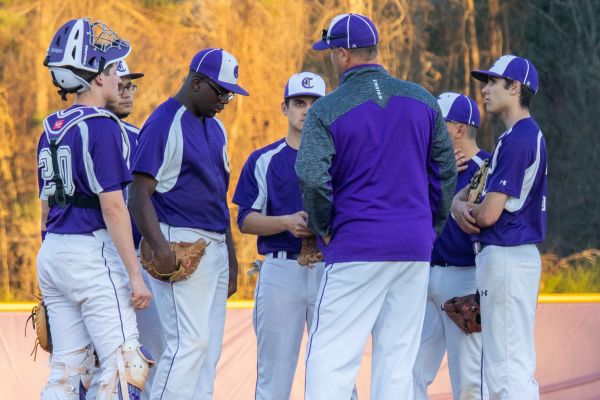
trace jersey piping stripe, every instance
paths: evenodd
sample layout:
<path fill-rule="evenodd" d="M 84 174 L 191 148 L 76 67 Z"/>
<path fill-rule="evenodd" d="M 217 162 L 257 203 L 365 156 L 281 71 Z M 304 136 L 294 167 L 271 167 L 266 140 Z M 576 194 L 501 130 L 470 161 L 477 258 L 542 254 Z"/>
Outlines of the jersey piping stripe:
<path fill-rule="evenodd" d="M 84 160 L 84 164 L 87 180 L 90 188 L 93 193 L 97 194 L 101 193 L 103 189 L 99 183 L 95 175 L 94 168 L 94 164 L 91 156 L 89 152 L 89 134 L 88 127 L 86 123 L 82 121 L 78 125 L 82 142 L 83 156 Z"/>
<path fill-rule="evenodd" d="M 537 145 L 536 156 L 533 164 L 526 169 L 520 195 L 519 198 L 509 197 L 508 201 L 506 202 L 505 209 L 510 212 L 514 212 L 520 210 L 524 205 L 532 188 L 539 169 L 541 158 L 541 141 L 543 136 L 540 130 L 537 137 Z"/>
<path fill-rule="evenodd" d="M 175 185 L 180 174 L 183 155 L 183 136 L 181 120 L 186 109 L 183 105 L 176 113 L 170 127 L 167 141 L 164 152 L 162 163 L 155 177 L 158 183 L 155 190 L 160 193 L 164 193 L 170 191 Z"/>
<path fill-rule="evenodd" d="M 254 176 L 257 182 L 259 190 L 257 197 L 251 208 L 257 210 L 261 210 L 266 216 L 266 201 L 268 193 L 266 178 L 269 165 L 273 157 L 281 151 L 287 145 L 285 141 L 278 146 L 276 148 L 266 152 L 259 157 L 254 168 Z"/>

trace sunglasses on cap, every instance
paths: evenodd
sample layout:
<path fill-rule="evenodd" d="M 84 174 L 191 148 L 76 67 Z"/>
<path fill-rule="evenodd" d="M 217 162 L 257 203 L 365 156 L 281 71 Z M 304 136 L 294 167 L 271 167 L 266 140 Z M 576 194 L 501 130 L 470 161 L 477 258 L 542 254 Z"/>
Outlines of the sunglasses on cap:
<path fill-rule="evenodd" d="M 322 34 L 322 40 L 327 43 L 327 42 L 336 39 L 340 39 L 345 38 L 348 36 L 344 34 L 338 35 L 328 35 L 328 29 L 323 29 Z"/>

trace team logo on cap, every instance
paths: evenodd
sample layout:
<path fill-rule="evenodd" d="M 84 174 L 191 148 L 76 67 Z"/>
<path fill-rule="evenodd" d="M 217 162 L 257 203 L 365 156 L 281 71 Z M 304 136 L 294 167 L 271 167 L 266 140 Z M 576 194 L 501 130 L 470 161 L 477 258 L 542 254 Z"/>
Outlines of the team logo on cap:
<path fill-rule="evenodd" d="M 234 69 L 233 73 L 235 78 L 237 79 L 239 75 L 238 71 L 239 67 L 237 64 L 234 68 Z"/>
<path fill-rule="evenodd" d="M 303 87 L 309 89 L 309 88 L 313 88 L 315 86 L 312 84 L 312 80 L 315 78 L 310 77 L 306 77 L 302 80 L 301 84 Z"/>
<path fill-rule="evenodd" d="M 117 71 L 123 73 L 121 72 L 126 72 L 125 68 L 122 61 L 119 61 L 117 64 Z"/>

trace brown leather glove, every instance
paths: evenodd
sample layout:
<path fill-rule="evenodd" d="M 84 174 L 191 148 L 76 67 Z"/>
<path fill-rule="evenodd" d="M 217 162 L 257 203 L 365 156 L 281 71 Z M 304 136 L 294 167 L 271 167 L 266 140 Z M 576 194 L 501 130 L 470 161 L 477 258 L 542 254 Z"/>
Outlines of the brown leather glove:
<path fill-rule="evenodd" d="M 469 187 L 468 201 L 474 203 L 479 203 L 486 182 L 489 169 L 489 161 L 490 160 L 486 159 L 472 178 L 470 182 Z"/>
<path fill-rule="evenodd" d="M 317 241 L 316 236 L 312 236 L 302 240 L 302 245 L 300 254 L 297 260 L 298 264 L 305 266 L 312 266 L 316 263 L 321 262 L 325 259 L 324 258 L 317 245 Z"/>
<path fill-rule="evenodd" d="M 460 297 L 455 297 L 447 301 L 444 305 L 444 310 L 450 319 L 456 323 L 458 327 L 468 335 L 477 332 L 481 332 L 481 320 L 479 298 L 479 293 L 469 295 Z"/>
<path fill-rule="evenodd" d="M 176 257 L 176 264 L 169 269 L 165 270 L 158 267 L 154 260 L 153 253 L 150 247 L 146 241 L 142 239 L 140 247 L 141 264 L 153 278 L 164 281 L 177 282 L 188 278 L 197 268 L 201 258 L 205 253 L 208 244 L 204 239 L 200 239 L 193 243 L 182 242 L 170 243 L 170 246 Z"/>

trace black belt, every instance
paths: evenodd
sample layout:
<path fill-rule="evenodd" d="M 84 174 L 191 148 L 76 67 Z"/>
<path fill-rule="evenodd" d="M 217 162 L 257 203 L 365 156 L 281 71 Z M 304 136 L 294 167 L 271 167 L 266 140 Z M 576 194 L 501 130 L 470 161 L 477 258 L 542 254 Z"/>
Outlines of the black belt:
<path fill-rule="evenodd" d="M 300 254 L 298 253 L 294 253 L 286 251 L 276 251 L 278 252 L 274 252 L 265 254 L 265 257 L 268 258 L 280 259 L 297 260 Z"/>
<path fill-rule="evenodd" d="M 433 260 L 430 262 L 430 266 L 432 267 L 436 266 L 445 267 L 454 266 L 454 264 L 451 264 L 445 260 Z"/>

